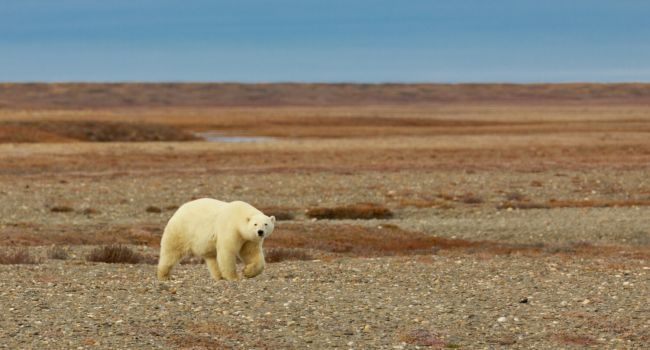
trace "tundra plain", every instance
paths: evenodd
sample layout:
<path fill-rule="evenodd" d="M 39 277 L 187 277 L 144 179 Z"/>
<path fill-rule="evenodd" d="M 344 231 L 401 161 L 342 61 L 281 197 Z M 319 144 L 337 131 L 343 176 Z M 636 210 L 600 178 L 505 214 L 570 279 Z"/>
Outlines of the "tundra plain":
<path fill-rule="evenodd" d="M 538 349 L 579 348 L 643 349 L 650 343 L 650 116 L 650 84 L 479 85 L 229 84 L 67 84 L 0 84 L 0 336 L 0 348 L 170 348 L 193 349 L 238 348 L 343 348 L 347 349 L 486 348 Z M 165 223 L 180 204 L 201 197 L 245 201 L 282 220 L 266 243 L 268 269 L 258 278 L 237 282 L 211 281 L 206 266 L 191 258 L 172 272 L 173 280 L 161 283 L 154 278 L 157 249 Z M 140 262 L 129 264 L 88 261 L 94 249 L 116 244 L 131 249 Z M 201 135 L 212 135 L 215 142 L 203 140 Z"/>

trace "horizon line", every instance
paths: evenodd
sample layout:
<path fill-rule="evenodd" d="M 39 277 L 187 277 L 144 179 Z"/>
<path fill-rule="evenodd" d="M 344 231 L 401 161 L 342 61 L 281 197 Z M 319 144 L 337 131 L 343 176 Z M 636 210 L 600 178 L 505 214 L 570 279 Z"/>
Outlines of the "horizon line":
<path fill-rule="evenodd" d="M 596 81 L 586 80 L 564 81 L 483 81 L 348 81 L 344 80 L 338 81 L 324 81 L 280 80 L 275 81 L 219 80 L 23 80 L 16 80 L 8 81 L 0 80 L 0 84 L 242 84 L 259 85 L 288 84 L 298 85 L 302 84 L 325 85 L 428 85 L 570 85 L 583 84 L 606 85 L 650 84 L 650 80 L 646 81 L 623 80 L 617 81 Z"/>

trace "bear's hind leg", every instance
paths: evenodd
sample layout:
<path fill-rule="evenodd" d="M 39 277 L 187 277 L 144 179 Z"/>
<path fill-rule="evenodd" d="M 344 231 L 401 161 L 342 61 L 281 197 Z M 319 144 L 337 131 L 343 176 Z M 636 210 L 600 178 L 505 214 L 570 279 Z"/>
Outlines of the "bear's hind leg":
<path fill-rule="evenodd" d="M 243 246 L 240 252 L 240 255 L 245 264 L 245 267 L 243 271 L 243 275 L 247 278 L 251 278 L 256 276 L 263 272 L 265 265 L 264 256 L 261 245 L 258 243 L 250 242 L 246 242 Z"/>
<path fill-rule="evenodd" d="M 217 280 L 217 281 L 222 279 L 221 273 L 219 270 L 219 268 L 216 257 L 209 257 L 204 259 L 208 268 L 209 272 L 213 279 Z"/>

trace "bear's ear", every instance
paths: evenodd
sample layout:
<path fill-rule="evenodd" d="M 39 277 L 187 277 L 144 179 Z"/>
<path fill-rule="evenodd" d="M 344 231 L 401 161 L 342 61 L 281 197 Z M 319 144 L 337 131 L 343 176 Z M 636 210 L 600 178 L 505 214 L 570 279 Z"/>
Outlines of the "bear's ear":
<path fill-rule="evenodd" d="M 275 216 L 271 216 L 270 218 L 273 224 L 274 222 L 275 224 L 276 220 Z"/>

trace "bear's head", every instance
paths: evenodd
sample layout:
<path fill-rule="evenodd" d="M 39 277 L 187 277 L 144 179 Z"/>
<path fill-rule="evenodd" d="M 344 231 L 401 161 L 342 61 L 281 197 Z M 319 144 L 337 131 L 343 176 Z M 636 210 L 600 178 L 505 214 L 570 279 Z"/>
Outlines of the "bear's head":
<path fill-rule="evenodd" d="M 267 216 L 263 214 L 257 214 L 247 218 L 247 222 L 246 229 L 244 234 L 246 239 L 253 241 L 260 240 L 269 236 L 273 232 L 275 223 L 276 220 L 274 216 Z"/>

